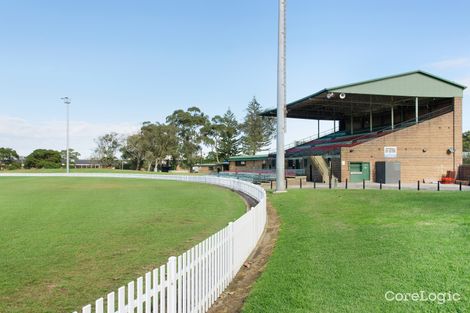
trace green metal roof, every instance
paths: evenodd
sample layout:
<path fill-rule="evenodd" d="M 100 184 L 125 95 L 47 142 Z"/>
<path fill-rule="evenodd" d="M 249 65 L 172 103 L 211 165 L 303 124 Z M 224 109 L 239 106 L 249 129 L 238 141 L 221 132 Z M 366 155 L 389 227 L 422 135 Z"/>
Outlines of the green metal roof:
<path fill-rule="evenodd" d="M 417 70 L 418 71 L 409 72 L 360 82 L 328 88 L 325 91 L 332 92 L 355 93 L 365 94 L 422 97 L 459 97 L 463 96 L 463 90 L 467 87 L 423 71 Z"/>
<path fill-rule="evenodd" d="M 355 83 L 342 85 L 323 89 L 313 94 L 288 104 L 287 107 L 288 117 L 293 117 L 302 118 L 303 113 L 300 111 L 305 111 L 305 107 L 310 105 L 313 100 L 324 105 L 324 108 L 332 108 L 333 101 L 337 106 L 337 112 L 341 110 L 341 103 L 349 108 L 351 102 L 363 100 L 365 99 L 358 99 L 365 96 L 375 98 L 370 103 L 377 104 L 382 102 L 385 104 L 390 103 L 390 97 L 415 98 L 413 97 L 430 98 L 444 98 L 463 97 L 463 90 L 467 87 L 460 84 L 420 70 L 363 81 Z M 330 114 L 325 110 L 323 116 L 318 114 L 310 118 L 327 119 Z M 264 112 L 260 115 L 269 116 L 275 116 L 276 109 L 272 109 Z M 342 93 L 346 94 L 346 99 L 338 102 L 338 95 Z M 328 94 L 333 94 L 333 99 L 329 99 Z"/>
<path fill-rule="evenodd" d="M 262 154 L 264 155 L 243 155 L 230 157 L 228 160 L 231 161 L 246 161 L 259 160 L 263 160 L 268 158 L 268 155 L 266 154 Z"/>

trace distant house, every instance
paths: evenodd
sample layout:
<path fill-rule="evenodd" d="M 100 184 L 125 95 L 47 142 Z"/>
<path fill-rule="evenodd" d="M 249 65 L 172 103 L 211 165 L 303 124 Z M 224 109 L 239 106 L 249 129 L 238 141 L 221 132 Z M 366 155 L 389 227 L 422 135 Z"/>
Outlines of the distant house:
<path fill-rule="evenodd" d="M 72 165 L 76 168 L 101 168 L 101 165 L 99 161 L 98 160 L 84 159 L 79 159 L 73 164 Z"/>

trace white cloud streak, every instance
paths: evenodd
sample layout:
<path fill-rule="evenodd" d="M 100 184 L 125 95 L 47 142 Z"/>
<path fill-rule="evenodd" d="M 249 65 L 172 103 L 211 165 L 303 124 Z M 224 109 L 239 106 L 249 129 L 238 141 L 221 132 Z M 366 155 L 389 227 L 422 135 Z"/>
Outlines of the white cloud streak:
<path fill-rule="evenodd" d="M 462 57 L 460 58 L 456 58 L 443 60 L 430 64 L 431 67 L 441 70 L 460 69 L 465 68 L 469 68 L 470 66 L 470 58 L 466 57 Z"/>
<path fill-rule="evenodd" d="M 35 149 L 44 148 L 60 150 L 65 149 L 65 135 L 66 125 L 64 121 L 50 121 L 32 122 L 18 117 L 4 116 L 0 116 L 0 146 L 10 147 L 16 150 L 21 155 L 27 155 Z M 101 135 L 110 132 L 115 132 L 126 135 L 136 132 L 141 125 L 133 123 L 92 123 L 84 121 L 71 121 L 70 126 L 70 147 L 81 153 L 83 157 L 89 157 L 94 147 L 94 139 Z"/>

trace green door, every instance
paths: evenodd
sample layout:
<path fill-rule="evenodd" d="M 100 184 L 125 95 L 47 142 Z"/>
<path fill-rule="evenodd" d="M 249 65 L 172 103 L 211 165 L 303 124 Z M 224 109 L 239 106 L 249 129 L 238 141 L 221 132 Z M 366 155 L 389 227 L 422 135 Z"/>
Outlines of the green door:
<path fill-rule="evenodd" d="M 370 163 L 366 162 L 350 162 L 349 166 L 350 176 L 350 181 L 353 182 L 361 182 L 364 180 L 368 181 L 369 179 L 370 181 Z"/>

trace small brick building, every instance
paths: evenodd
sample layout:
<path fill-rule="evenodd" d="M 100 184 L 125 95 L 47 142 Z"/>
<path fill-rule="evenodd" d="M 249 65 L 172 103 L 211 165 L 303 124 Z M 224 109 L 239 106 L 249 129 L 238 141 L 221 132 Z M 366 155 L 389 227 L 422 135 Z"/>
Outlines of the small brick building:
<path fill-rule="evenodd" d="M 304 141 L 297 145 L 286 150 L 286 164 L 294 164 L 296 169 L 303 170 L 309 181 L 326 181 L 330 175 L 340 181 L 348 180 L 352 182 L 367 181 L 377 181 L 382 178 L 387 168 L 394 180 L 405 182 L 414 182 L 418 180 L 428 182 L 438 181 L 449 172 L 457 173 L 462 161 L 462 101 L 464 86 L 422 71 L 415 71 L 387 77 L 325 89 L 287 105 L 287 118 L 293 118 L 335 121 L 335 126 L 331 133 L 321 137 Z M 276 109 L 262 113 L 266 116 L 276 116 Z"/>

